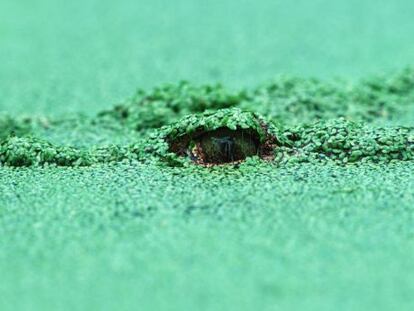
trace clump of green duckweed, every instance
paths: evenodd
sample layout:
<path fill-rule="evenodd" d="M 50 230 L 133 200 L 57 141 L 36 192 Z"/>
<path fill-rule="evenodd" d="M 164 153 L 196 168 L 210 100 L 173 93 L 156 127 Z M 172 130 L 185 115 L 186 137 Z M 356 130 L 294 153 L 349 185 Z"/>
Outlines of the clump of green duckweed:
<path fill-rule="evenodd" d="M 0 164 L 15 167 L 38 165 L 53 164 L 64 166 L 71 166 L 85 164 L 89 164 L 86 154 L 74 148 L 68 147 L 57 147 L 50 143 L 35 138 L 27 137 L 9 137 L 0 142 Z"/>
<path fill-rule="evenodd" d="M 394 160 L 403 161 L 414 159 L 414 128 L 404 127 L 393 127 L 383 128 L 373 127 L 363 123 L 359 123 L 350 121 L 340 118 L 287 128 L 284 135 L 291 140 L 289 146 L 279 149 L 275 149 L 277 161 L 305 162 L 322 161 L 331 160 L 339 164 L 343 164 L 357 162 L 389 162 Z"/>
<path fill-rule="evenodd" d="M 146 92 L 142 90 L 138 90 L 135 96 L 124 104 L 116 106 L 113 110 L 103 112 L 99 114 L 99 118 L 108 118 L 120 121 L 126 126 L 139 130 L 143 130 L 151 128 L 156 128 L 176 122 L 185 115 L 203 112 L 209 110 L 214 110 L 237 106 L 245 97 L 244 92 L 231 92 L 226 89 L 221 84 L 196 86 L 184 81 L 177 84 L 169 84 L 154 88 L 151 92 Z"/>
<path fill-rule="evenodd" d="M 297 124 L 342 117 L 355 121 L 372 122 L 379 119 L 390 119 L 403 113 L 405 107 L 414 103 L 414 69 L 408 68 L 395 74 L 367 79 L 355 84 L 351 84 L 344 81 L 322 81 L 315 79 L 309 79 L 289 77 L 281 77 L 257 87 L 249 92 L 247 101 L 242 102 L 241 108 L 257 112 L 273 120 L 287 124 Z"/>
<path fill-rule="evenodd" d="M 89 149 L 83 149 L 70 146 L 58 146 L 46 141 L 32 137 L 9 137 L 0 141 L 0 166 L 20 167 L 53 165 L 70 167 L 85 166 L 90 166 L 96 164 L 108 164 L 126 161 L 135 161 L 139 160 L 144 161 L 152 159 L 150 154 L 145 159 L 141 152 L 143 148 L 139 143 L 126 146 L 119 146 L 115 145 L 109 146 L 93 147 Z"/>
<path fill-rule="evenodd" d="M 287 124 L 295 124 L 303 122 L 308 122 L 322 118 L 344 116 L 347 112 L 347 95 L 344 87 L 326 82 L 322 82 L 316 79 L 309 79 L 289 77 L 280 77 L 269 82 L 265 83 L 250 91 L 248 95 L 248 100 L 244 101 L 240 105 L 242 109 L 257 112 L 275 121 Z"/>
<path fill-rule="evenodd" d="M 31 131 L 32 124 L 32 120 L 27 118 L 23 119 L 14 118 L 6 115 L 0 115 L 0 139 L 3 139 L 7 137 L 12 135 L 19 136 L 25 135 Z"/>
<path fill-rule="evenodd" d="M 133 129 L 142 131 L 152 128 L 156 128 L 176 122 L 186 115 L 234 107 L 257 113 L 276 122 L 291 125 L 343 117 L 353 121 L 376 122 L 380 120 L 391 120 L 400 116 L 407 112 L 407 107 L 414 104 L 414 68 L 407 68 L 399 72 L 391 74 L 369 78 L 355 83 L 337 80 L 331 81 L 322 81 L 317 79 L 290 77 L 282 76 L 253 88 L 233 92 L 228 90 L 221 85 L 206 85 L 198 86 L 185 82 L 170 84 L 158 87 L 149 92 L 140 90 L 133 98 L 110 111 L 106 111 L 99 114 L 98 120 L 111 120 Z"/>

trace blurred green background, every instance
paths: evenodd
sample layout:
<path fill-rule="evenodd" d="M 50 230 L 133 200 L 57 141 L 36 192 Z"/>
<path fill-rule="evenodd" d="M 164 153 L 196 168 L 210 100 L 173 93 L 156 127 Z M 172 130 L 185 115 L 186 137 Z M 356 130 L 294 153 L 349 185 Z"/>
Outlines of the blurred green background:
<path fill-rule="evenodd" d="M 187 0 L 173 1 L 151 0 L 138 1 L 76 0 L 71 1 L 53 0 L 2 0 L 0 4 L 0 109 L 13 113 L 60 114 L 68 112 L 82 112 L 90 114 L 111 106 L 132 95 L 137 87 L 147 88 L 164 83 L 185 79 L 195 82 L 220 82 L 233 87 L 252 86 L 279 73 L 321 77 L 341 76 L 352 79 L 372 73 L 377 73 L 411 64 L 414 55 L 413 24 L 414 2 L 409 0 L 388 1 L 360 0 L 335 1 L 329 0 L 251 0 Z"/>

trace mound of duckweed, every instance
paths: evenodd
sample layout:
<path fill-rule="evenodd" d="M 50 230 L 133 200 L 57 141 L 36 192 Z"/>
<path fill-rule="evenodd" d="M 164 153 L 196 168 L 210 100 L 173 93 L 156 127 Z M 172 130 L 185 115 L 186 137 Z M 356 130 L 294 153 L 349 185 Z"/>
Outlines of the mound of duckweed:
<path fill-rule="evenodd" d="M 310 78 L 302 78 L 281 76 L 270 81 L 253 88 L 248 88 L 238 91 L 231 91 L 220 85 L 209 85 L 195 86 L 188 82 L 183 82 L 156 87 L 150 92 L 139 90 L 133 98 L 120 105 L 116 106 L 113 110 L 100 113 L 98 119 L 120 122 L 125 126 L 138 130 L 158 127 L 176 122 L 186 115 L 225 108 L 237 107 L 245 111 L 255 112 L 275 121 L 289 125 L 293 125 L 342 117 L 350 120 L 371 123 L 380 120 L 393 120 L 406 113 L 409 106 L 414 104 L 414 68 L 407 68 L 398 72 L 386 75 L 373 77 L 354 83 L 338 80 L 326 81 Z"/>
<path fill-rule="evenodd" d="M 20 136 L 28 134 L 31 130 L 32 122 L 30 119 L 21 119 L 15 118 L 5 115 L 0 115 L 0 139 L 4 139 L 12 135 L 16 135 Z"/>
<path fill-rule="evenodd" d="M 0 141 L 0 164 L 13 167 L 38 165 L 85 166 L 96 164 L 105 164 L 123 161 L 138 161 L 145 162 L 154 160 L 160 163 L 166 163 L 171 166 L 181 166 L 192 162 L 191 156 L 186 152 L 194 140 L 201 135 L 225 128 L 229 130 L 246 130 L 257 139 L 260 157 L 281 164 L 303 162 L 327 161 L 342 164 L 362 161 L 367 162 L 375 162 L 406 161 L 414 159 L 414 129 L 406 127 L 377 128 L 366 124 L 349 121 L 342 118 L 288 127 L 283 127 L 279 124 L 265 121 L 263 117 L 250 112 L 245 112 L 235 108 L 220 110 L 214 113 L 210 112 L 199 115 L 191 115 L 172 125 L 163 127 L 152 132 L 148 138 L 137 139 L 135 143 L 127 145 L 118 145 L 95 147 L 84 149 L 67 146 L 58 146 L 46 141 L 31 137 L 21 137 L 11 136 Z"/>
<path fill-rule="evenodd" d="M 242 100 L 246 98 L 244 92 L 231 92 L 226 89 L 221 84 L 196 86 L 186 81 L 183 81 L 177 84 L 169 84 L 158 87 L 149 92 L 142 90 L 138 90 L 136 94 L 124 104 L 116 106 L 113 110 L 100 113 L 98 118 L 116 120 L 127 126 L 137 130 L 145 130 L 151 128 L 155 128 L 178 121 L 181 118 L 186 115 L 203 112 L 207 110 L 214 110 L 232 107 L 239 105 Z"/>
<path fill-rule="evenodd" d="M 0 165 L 15 167 L 39 165 L 80 166 L 114 163 L 124 161 L 155 162 L 172 166 L 199 164 L 220 164 L 248 159 L 253 156 L 282 165 L 294 162 L 320 162 L 328 161 L 338 164 L 361 162 L 384 162 L 413 160 L 414 131 L 412 127 L 380 127 L 375 125 L 376 121 L 396 118 L 413 109 L 414 103 L 414 70 L 408 68 L 392 75 L 370 78 L 351 85 L 342 81 L 323 82 L 318 80 L 281 77 L 251 90 L 229 91 L 221 85 L 207 86 L 194 86 L 187 82 L 162 86 L 149 92 L 139 91 L 132 99 L 110 111 L 106 111 L 91 119 L 79 116 L 80 126 L 76 126 L 76 119 L 45 122 L 41 119 L 0 117 Z M 62 130 L 69 136 L 74 132 L 77 138 L 86 127 L 88 132 L 83 141 L 64 145 L 52 138 L 55 127 L 61 129 L 58 136 L 62 137 Z"/>
<path fill-rule="evenodd" d="M 243 133 L 257 140 L 260 155 L 267 155 L 270 150 L 268 150 L 271 144 L 276 144 L 278 136 L 282 138 L 281 129 L 274 124 L 268 122 L 261 116 L 251 112 L 246 112 L 236 108 L 230 108 L 228 109 L 222 109 L 215 112 L 207 112 L 197 115 L 190 115 L 185 117 L 175 124 L 163 127 L 159 130 L 155 132 L 148 144 L 147 151 L 151 150 L 162 157 L 167 155 L 169 159 L 188 156 L 191 158 L 190 152 L 193 144 L 197 144 L 199 139 L 209 133 L 219 130 L 228 130 Z"/>
<path fill-rule="evenodd" d="M 348 121 L 343 118 L 340 118 L 287 128 L 284 135 L 290 139 L 289 145 L 281 148 L 275 149 L 277 161 L 286 162 L 307 162 L 333 160 L 336 163 L 343 164 L 362 161 L 363 162 L 376 162 L 405 161 L 414 159 L 414 128 L 404 127 L 393 127 L 383 128 L 373 127 L 363 123 Z"/>
<path fill-rule="evenodd" d="M 322 81 L 315 79 L 309 79 L 289 77 L 282 77 L 266 83 L 250 91 L 248 95 L 248 100 L 241 103 L 241 108 L 257 112 L 273 120 L 287 124 L 297 124 L 342 117 L 355 121 L 363 121 L 369 123 L 381 120 L 394 119 L 406 112 L 406 107 L 414 104 L 414 71 L 411 67 L 387 76 L 374 77 L 352 84 L 345 81 Z"/>
<path fill-rule="evenodd" d="M 89 149 L 83 149 L 70 146 L 59 146 L 37 138 L 31 137 L 9 137 L 0 141 L 0 165 L 15 167 L 40 166 L 50 165 L 71 167 L 72 166 L 90 166 L 96 164 L 109 164 L 119 162 L 128 161 L 145 160 L 140 153 L 141 145 L 133 144 L 126 146 L 119 146 L 115 145 L 98 147 L 93 147 Z"/>

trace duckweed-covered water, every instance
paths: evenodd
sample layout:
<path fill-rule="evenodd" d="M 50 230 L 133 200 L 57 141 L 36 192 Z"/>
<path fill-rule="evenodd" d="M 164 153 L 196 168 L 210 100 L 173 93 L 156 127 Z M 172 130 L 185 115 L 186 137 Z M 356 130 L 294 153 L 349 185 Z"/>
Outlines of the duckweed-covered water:
<path fill-rule="evenodd" d="M 37 3 L 10 1 L 0 3 L 0 243 L 0 310 L 369 310 L 412 309 L 413 276 L 414 136 L 414 71 L 412 67 L 412 5 L 410 1 L 377 2 L 287 1 L 213 1 L 208 3 L 151 1 L 138 6 L 135 2 L 82 1 L 60 2 L 43 0 Z M 185 152 L 199 138 L 224 127 L 232 131 L 247 131 L 259 142 L 258 154 L 239 163 L 209 166 L 199 165 Z"/>

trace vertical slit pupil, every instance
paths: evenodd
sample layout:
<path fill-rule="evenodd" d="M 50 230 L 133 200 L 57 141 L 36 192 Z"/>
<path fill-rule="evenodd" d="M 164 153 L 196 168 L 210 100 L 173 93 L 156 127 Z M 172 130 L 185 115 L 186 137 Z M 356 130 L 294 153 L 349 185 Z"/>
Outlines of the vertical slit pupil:
<path fill-rule="evenodd" d="M 217 137 L 212 137 L 213 142 L 214 142 L 220 151 L 221 155 L 225 158 L 226 161 L 234 161 L 234 138 L 229 136 L 225 136 L 227 137 L 215 138 Z"/>
<path fill-rule="evenodd" d="M 242 160 L 249 156 L 258 155 L 259 139 L 252 133 L 247 132 L 243 130 L 231 130 L 227 128 L 220 128 L 215 130 L 206 132 L 196 138 L 189 146 L 191 146 L 187 154 L 189 154 L 191 159 L 195 160 L 201 163 L 210 164 L 230 163 Z"/>

